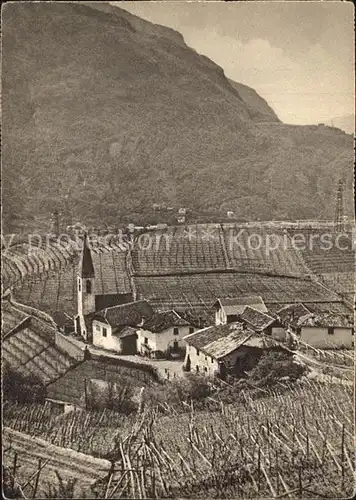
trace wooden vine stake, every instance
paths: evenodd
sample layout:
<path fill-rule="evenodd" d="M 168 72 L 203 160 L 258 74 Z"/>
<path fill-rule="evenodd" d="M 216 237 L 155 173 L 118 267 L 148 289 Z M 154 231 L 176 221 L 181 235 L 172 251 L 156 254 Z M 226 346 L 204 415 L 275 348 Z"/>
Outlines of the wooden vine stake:
<path fill-rule="evenodd" d="M 38 472 L 36 476 L 35 483 L 34 487 L 33 494 L 32 498 L 34 499 L 36 498 L 37 488 L 38 490 L 39 478 L 41 473 L 42 467 L 42 463 L 41 459 L 39 459 L 38 466 Z"/>
<path fill-rule="evenodd" d="M 345 425 L 343 422 L 342 428 L 341 447 L 341 465 L 342 483 L 342 492 L 344 488 L 344 475 L 345 471 L 344 462 L 345 454 L 344 450 L 345 438 Z"/>

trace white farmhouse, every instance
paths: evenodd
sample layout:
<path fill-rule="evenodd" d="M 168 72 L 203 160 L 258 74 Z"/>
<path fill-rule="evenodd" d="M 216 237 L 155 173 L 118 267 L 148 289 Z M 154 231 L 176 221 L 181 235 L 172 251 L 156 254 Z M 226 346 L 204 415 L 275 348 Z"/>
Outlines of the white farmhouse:
<path fill-rule="evenodd" d="M 298 303 L 280 309 L 277 314 L 282 323 L 293 331 L 301 341 L 311 346 L 318 348 L 352 348 L 354 345 L 354 324 L 352 312 L 345 306 L 342 312 L 319 311 L 309 305 Z"/>
<path fill-rule="evenodd" d="M 153 315 L 153 310 L 146 300 L 138 301 L 106 308 L 94 314 L 92 322 L 92 335 L 93 345 L 122 354 L 135 354 L 137 351 L 137 329 L 149 318 Z"/>
<path fill-rule="evenodd" d="M 194 327 L 174 310 L 170 310 L 161 312 L 155 314 L 143 324 L 141 328 L 137 331 L 138 337 L 137 343 L 138 351 L 145 355 L 152 357 L 160 357 L 172 354 L 184 354 L 185 344 L 183 338 L 188 334 L 194 332 Z"/>
<path fill-rule="evenodd" d="M 348 349 L 354 347 L 354 325 L 352 315 L 340 314 L 339 315 L 322 312 L 312 313 L 299 319 L 296 326 L 296 332 L 302 341 L 316 348 L 343 348 Z"/>
<path fill-rule="evenodd" d="M 241 296 L 232 298 L 219 298 L 213 305 L 215 312 L 215 325 L 222 325 L 237 321 L 240 314 L 242 314 L 246 306 L 250 306 L 259 311 L 264 312 L 268 312 L 267 308 L 260 296 L 242 295 Z"/>

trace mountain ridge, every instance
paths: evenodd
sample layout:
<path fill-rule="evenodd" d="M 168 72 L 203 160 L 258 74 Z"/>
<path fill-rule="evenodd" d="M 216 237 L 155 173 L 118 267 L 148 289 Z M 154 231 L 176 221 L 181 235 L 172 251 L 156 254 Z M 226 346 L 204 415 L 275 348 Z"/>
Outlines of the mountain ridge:
<path fill-rule="evenodd" d="M 338 116 L 331 119 L 326 122 L 327 125 L 334 127 L 336 127 L 344 131 L 349 134 L 354 134 L 355 130 L 355 116 L 354 114 L 350 114 L 348 115 Z"/>

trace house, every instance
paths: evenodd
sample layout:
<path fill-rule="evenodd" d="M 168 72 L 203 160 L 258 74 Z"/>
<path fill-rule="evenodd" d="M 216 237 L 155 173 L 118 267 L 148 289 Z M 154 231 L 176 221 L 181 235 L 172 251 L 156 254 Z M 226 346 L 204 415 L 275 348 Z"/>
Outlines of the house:
<path fill-rule="evenodd" d="M 137 342 L 138 346 L 138 351 L 151 357 L 158 357 L 166 356 L 170 354 L 175 354 L 184 353 L 185 347 L 185 343 L 183 339 L 187 334 L 193 333 L 195 329 L 188 321 L 183 319 L 174 309 L 154 314 L 150 319 L 148 319 L 138 331 L 138 338 Z"/>
<path fill-rule="evenodd" d="M 314 347 L 321 348 L 344 348 L 346 349 L 354 347 L 354 323 L 352 315 L 341 314 L 337 315 L 326 312 L 316 312 L 299 318 L 296 325 L 296 333 L 302 341 Z"/>
<path fill-rule="evenodd" d="M 117 352 L 123 354 L 135 354 L 137 351 L 137 327 L 141 325 L 153 315 L 153 310 L 147 301 L 143 300 L 125 304 L 109 307 L 95 313 L 92 319 L 92 337 L 93 345 L 99 347 Z"/>
<path fill-rule="evenodd" d="M 264 312 L 267 312 L 267 308 L 264 303 L 262 298 L 260 296 L 242 295 L 241 296 L 232 298 L 220 298 L 213 304 L 213 308 L 215 311 L 215 325 L 227 324 L 232 322 L 237 321 L 238 317 L 244 310 L 246 306 L 250 306 L 257 310 Z"/>
<path fill-rule="evenodd" d="M 228 324 L 211 326 L 197 331 L 185 337 L 186 346 L 185 367 L 190 366 L 190 370 L 199 373 L 210 376 L 218 376 L 223 378 L 228 374 L 238 375 L 251 368 L 255 365 L 265 349 L 270 348 L 282 349 L 272 338 L 248 328 L 243 324 L 238 322 Z"/>
<path fill-rule="evenodd" d="M 243 312 L 239 316 L 238 320 L 245 324 L 250 328 L 257 332 L 262 332 L 267 335 L 271 335 L 275 338 L 279 338 L 282 341 L 285 337 L 285 328 L 278 318 L 273 316 L 269 313 L 263 312 L 250 306 L 246 306 Z"/>
<path fill-rule="evenodd" d="M 308 307 L 302 303 L 299 303 L 290 305 L 279 310 L 277 314 L 282 324 L 291 329 L 297 336 L 302 341 L 314 347 L 321 348 L 331 348 L 335 347 L 352 348 L 354 343 L 354 327 L 353 314 L 345 309 L 340 312 L 334 311 L 327 311 L 308 305 Z"/>

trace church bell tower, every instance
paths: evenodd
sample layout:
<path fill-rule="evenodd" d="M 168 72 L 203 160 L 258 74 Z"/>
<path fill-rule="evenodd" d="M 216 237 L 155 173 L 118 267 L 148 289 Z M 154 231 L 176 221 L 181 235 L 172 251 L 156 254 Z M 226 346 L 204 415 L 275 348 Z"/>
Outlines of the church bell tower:
<path fill-rule="evenodd" d="M 90 249 L 87 234 L 85 234 L 84 237 L 83 245 L 77 278 L 77 302 L 78 306 L 77 315 L 75 319 L 75 329 L 76 333 L 84 337 L 85 340 L 91 340 L 91 327 L 85 320 L 86 316 L 95 312 L 95 273 Z"/>

